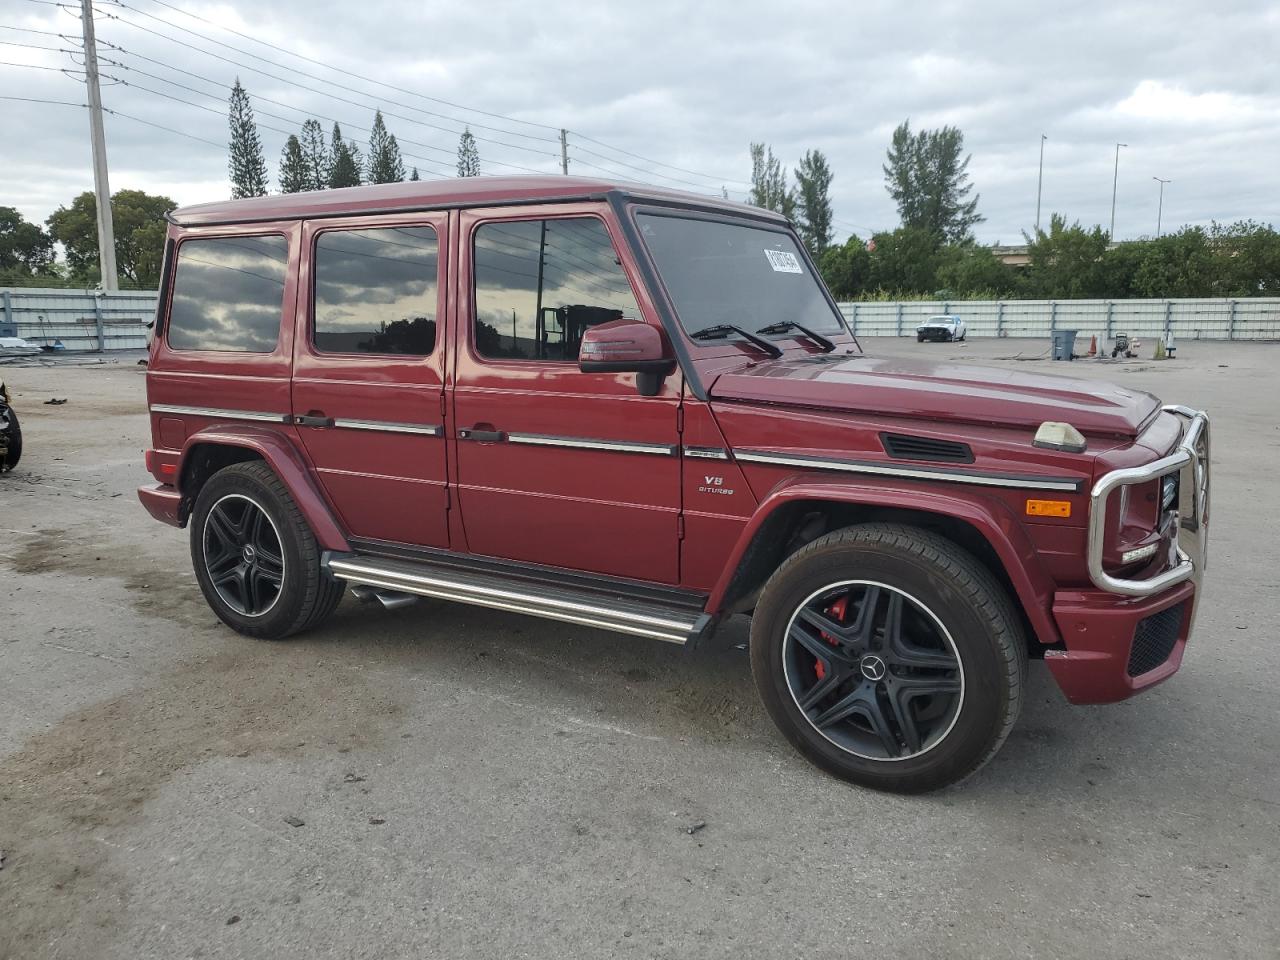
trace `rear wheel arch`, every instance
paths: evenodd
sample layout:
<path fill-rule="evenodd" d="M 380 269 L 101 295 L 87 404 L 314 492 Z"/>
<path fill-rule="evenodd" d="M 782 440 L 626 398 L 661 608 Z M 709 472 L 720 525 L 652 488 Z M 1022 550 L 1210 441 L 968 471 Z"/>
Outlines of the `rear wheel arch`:
<path fill-rule="evenodd" d="M 181 516 L 184 520 L 188 517 L 197 497 L 206 482 L 220 470 L 238 463 L 265 459 L 261 452 L 250 447 L 218 442 L 198 442 L 188 447 L 183 456 L 177 487 L 182 496 Z"/>
<path fill-rule="evenodd" d="M 945 537 L 978 560 L 1005 590 L 1022 622 L 1031 655 L 1040 655 L 1045 645 L 1059 641 L 1058 631 L 1047 608 L 1042 611 L 1033 599 L 1037 589 L 1028 582 L 1027 571 L 1019 569 L 1021 583 L 1015 582 L 1006 561 L 992 541 L 994 521 L 987 532 L 966 517 L 943 511 L 883 502 L 815 496 L 792 499 L 776 504 L 756 526 L 749 542 L 737 552 L 737 560 L 712 594 L 711 605 L 722 614 L 750 611 L 768 578 L 793 554 L 823 535 L 846 527 L 870 523 L 892 523 L 920 529 Z M 1008 552 L 1018 552 L 1010 543 Z"/>

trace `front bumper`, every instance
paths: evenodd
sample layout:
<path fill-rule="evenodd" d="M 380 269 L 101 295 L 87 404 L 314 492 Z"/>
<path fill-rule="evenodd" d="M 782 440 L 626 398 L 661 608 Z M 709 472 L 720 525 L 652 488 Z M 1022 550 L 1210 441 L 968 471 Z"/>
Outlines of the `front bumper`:
<path fill-rule="evenodd" d="M 139 487 L 137 491 L 139 500 L 153 518 L 176 527 L 184 527 L 186 520 L 183 509 L 181 496 L 171 484 L 147 484 Z"/>
<path fill-rule="evenodd" d="M 1045 651 L 1045 663 L 1067 699 L 1074 704 L 1110 703 L 1126 699 L 1165 680 L 1178 670 L 1193 622 L 1198 595 L 1196 583 L 1186 581 L 1154 597 L 1121 599 L 1105 591 L 1065 591 L 1057 593 L 1052 611 L 1067 649 Z"/>
<path fill-rule="evenodd" d="M 1125 699 L 1168 678 L 1177 671 L 1193 625 L 1207 559 L 1210 492 L 1209 422 L 1206 413 L 1182 407 L 1165 407 L 1188 422 L 1175 452 L 1144 466 L 1113 471 L 1098 480 L 1091 493 L 1087 556 L 1090 578 L 1097 589 L 1065 591 L 1056 594 L 1053 609 L 1066 649 L 1045 651 L 1046 664 L 1071 703 L 1105 703 Z M 1177 563 L 1144 581 L 1113 577 L 1103 566 L 1108 497 L 1117 487 L 1148 482 L 1176 471 L 1180 474 L 1177 519 Z"/>

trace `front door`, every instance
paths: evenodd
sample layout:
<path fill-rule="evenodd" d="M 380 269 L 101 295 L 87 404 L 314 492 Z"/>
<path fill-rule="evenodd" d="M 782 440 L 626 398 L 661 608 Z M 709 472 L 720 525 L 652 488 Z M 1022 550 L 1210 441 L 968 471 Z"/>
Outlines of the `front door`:
<path fill-rule="evenodd" d="M 468 549 L 473 553 L 656 582 L 678 582 L 680 487 L 677 420 L 681 389 L 679 373 L 670 376 L 658 396 L 640 396 L 633 374 L 585 374 L 577 366 L 578 344 L 586 327 L 624 317 L 659 322 L 639 282 L 629 277 L 618 254 L 603 205 L 575 204 L 520 210 L 463 211 L 459 218 L 459 285 L 454 414 L 457 490 Z"/>
<path fill-rule="evenodd" d="M 352 537 L 435 547 L 448 547 L 448 503 L 443 388 L 445 362 L 444 313 L 448 213 L 307 222 L 302 233 L 306 256 L 300 282 L 301 321 L 295 343 L 292 405 L 299 432 L 325 491 Z"/>

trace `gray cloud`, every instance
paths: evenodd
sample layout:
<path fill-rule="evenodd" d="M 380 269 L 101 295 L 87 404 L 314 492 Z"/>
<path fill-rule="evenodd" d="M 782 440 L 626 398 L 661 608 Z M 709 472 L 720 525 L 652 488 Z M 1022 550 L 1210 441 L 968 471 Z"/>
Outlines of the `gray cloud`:
<path fill-rule="evenodd" d="M 840 233 L 892 227 L 897 219 L 879 172 L 890 132 L 904 117 L 921 127 L 953 122 L 964 130 L 985 223 L 977 231 L 982 240 L 1015 242 L 1034 219 L 1039 135 L 1046 132 L 1044 209 L 1104 226 L 1109 218 L 1114 142 L 1123 140 L 1116 233 L 1126 238 L 1154 232 L 1158 176 L 1173 179 L 1164 196 L 1166 225 L 1251 217 L 1280 223 L 1275 171 L 1280 165 L 1280 81 L 1273 55 L 1280 46 L 1280 8 L 1267 2 L 1034 5 L 1023 3 L 678 3 L 660 0 L 643 4 L 361 4 L 176 0 L 176 5 L 251 35 L 378 80 L 476 108 L 575 131 L 708 178 L 626 157 L 572 135 L 573 172 L 596 174 L 591 164 L 628 178 L 744 195 L 749 140 L 769 141 L 790 168 L 812 146 L 826 151 L 836 174 L 834 193 Z M 425 178 L 451 169 L 461 123 L 472 122 L 485 172 L 516 172 L 511 165 L 555 172 L 558 144 L 519 136 L 554 138 L 554 131 L 478 116 L 324 71 L 144 0 L 125 0 L 132 9 L 101 5 L 100 39 L 212 80 L 214 84 L 103 49 L 102 55 L 210 94 L 218 100 L 108 65 L 103 72 L 132 84 L 103 89 L 108 108 L 222 144 L 227 137 L 221 103 L 237 73 L 254 97 L 276 100 L 298 110 L 255 101 L 273 179 L 284 137 L 309 114 L 340 118 L 348 135 L 362 141 L 375 104 L 410 119 L 387 119 Z M 39 219 L 91 184 L 85 110 L 0 100 L 0 201 Z M 113 188 L 142 188 L 188 203 L 226 196 L 225 151 L 117 116 L 107 118 Z M 83 101 L 83 86 L 58 73 L 0 66 L 0 87 L 6 95 Z M 57 8 L 6 0 L 0 23 L 77 35 L 78 21 Z M 124 19 L 324 91 L 327 97 L 206 56 L 125 24 Z M 0 45 L 0 60 L 71 67 L 69 55 Z M 352 88 L 349 93 L 217 46 L 213 39 Z M 0 30 L 0 40 L 68 47 L 62 39 Z M 146 86 L 219 110 L 213 114 L 141 91 Z M 147 13 L 203 35 L 206 41 L 146 17 Z M 388 100 L 453 118 L 431 117 Z"/>

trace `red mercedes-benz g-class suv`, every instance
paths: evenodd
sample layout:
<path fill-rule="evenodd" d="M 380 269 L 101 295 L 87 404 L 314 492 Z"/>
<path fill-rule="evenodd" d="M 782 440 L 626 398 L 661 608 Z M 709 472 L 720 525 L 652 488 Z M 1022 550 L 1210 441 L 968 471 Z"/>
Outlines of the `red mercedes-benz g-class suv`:
<path fill-rule="evenodd" d="M 141 500 L 154 517 L 189 530 L 194 571 L 209 605 L 238 632 L 277 639 L 320 624 L 346 589 L 390 605 L 429 595 L 688 645 L 705 638 L 730 614 L 751 613 L 751 667 L 766 708 L 793 746 L 825 770 L 868 787 L 917 792 L 960 780 L 988 760 L 1009 733 L 1023 698 L 1028 658 L 1043 659 L 1072 703 L 1115 702 L 1167 678 L 1180 666 L 1204 565 L 1209 493 L 1208 417 L 1120 387 L 997 369 L 879 359 L 863 354 L 788 221 L 766 210 L 661 189 L 567 177 L 512 177 L 405 183 L 192 206 L 173 213 L 147 382 L 153 437 Z"/>

